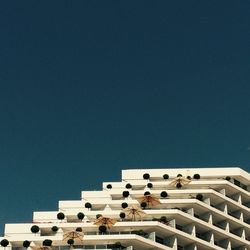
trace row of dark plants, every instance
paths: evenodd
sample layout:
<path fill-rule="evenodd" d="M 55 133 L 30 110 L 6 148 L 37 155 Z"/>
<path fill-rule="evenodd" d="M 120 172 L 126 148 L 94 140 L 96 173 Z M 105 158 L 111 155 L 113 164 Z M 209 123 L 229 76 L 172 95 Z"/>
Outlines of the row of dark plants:
<path fill-rule="evenodd" d="M 143 179 L 148 180 L 150 180 L 150 174 L 146 173 L 144 174 L 143 175 Z M 198 174 L 194 174 L 193 177 L 193 179 L 200 179 L 200 175 Z M 165 180 L 169 179 L 169 175 L 167 174 L 165 174 L 162 176 L 164 180 Z M 179 174 L 176 176 L 179 177 L 183 175 Z"/>
<path fill-rule="evenodd" d="M 166 216 L 162 216 L 159 218 L 153 218 L 152 221 L 156 221 L 160 222 L 164 224 L 168 224 L 169 222 Z"/>
<path fill-rule="evenodd" d="M 147 173 L 146 172 L 143 176 L 143 179 L 148 180 L 150 180 L 150 175 Z M 198 179 L 196 180 L 200 179 L 200 175 L 198 174 L 194 174 L 193 177 L 193 179 Z M 163 177 L 164 181 L 165 180 L 169 179 L 169 175 L 168 174 L 164 174 Z M 131 189 L 132 187 L 133 186 L 129 183 L 124 186 L 128 189 Z M 149 188 L 153 188 L 153 184 L 152 183 L 148 183 L 147 186 Z M 108 189 L 112 189 L 112 185 L 111 184 L 107 184 L 106 187 Z M 191 176 L 187 176 L 188 179 L 192 179 L 192 177 Z M 182 175 L 180 174 L 178 174 L 177 177 L 182 177 Z"/>
<path fill-rule="evenodd" d="M 35 234 L 39 232 L 40 231 L 40 227 L 37 225 L 33 225 L 30 229 L 32 233 L 36 233 Z M 57 226 L 52 226 L 51 229 L 51 231 L 56 233 L 59 229 Z M 79 227 L 77 227 L 76 230 L 77 232 L 81 232 L 83 230 Z"/>
<path fill-rule="evenodd" d="M 169 194 L 165 191 L 162 191 L 160 194 L 160 195 L 162 198 L 166 198 L 168 195 Z M 124 198 L 126 198 L 130 195 L 129 191 L 123 191 L 122 195 L 123 195 Z M 152 194 L 148 191 L 146 191 L 145 193 L 144 191 L 144 196 Z"/>
<path fill-rule="evenodd" d="M 44 246 L 48 246 L 48 247 L 52 246 L 52 240 L 48 239 L 45 239 L 42 244 Z M 3 239 L 2 241 L 1 239 L 0 245 L 3 247 L 5 247 L 9 245 L 9 241 L 7 239 Z M 30 246 L 31 242 L 27 240 L 23 241 L 23 246 L 24 248 L 28 248 Z"/>
<path fill-rule="evenodd" d="M 194 173 L 193 178 L 190 176 L 185 177 L 190 180 L 193 179 L 199 180 L 201 178 L 199 174 L 195 174 Z M 150 175 L 147 173 L 146 172 L 143 176 L 143 179 L 148 180 L 150 180 Z M 169 179 L 169 175 L 168 174 L 164 174 L 163 177 L 164 181 L 165 180 Z M 124 186 L 128 189 L 132 189 L 132 185 L 129 183 Z M 151 183 L 147 183 L 147 187 L 149 188 L 153 188 L 153 184 Z M 232 180 L 230 176 L 226 176 L 224 179 L 228 181 Z M 106 188 L 108 189 L 112 189 L 112 185 L 111 184 L 107 184 Z M 124 191 L 123 193 L 123 197 L 128 197 L 127 192 L 128 191 Z M 181 183 L 177 183 L 176 187 L 179 188 L 183 187 Z M 178 174 L 177 177 L 182 177 L 182 174 Z"/>
<path fill-rule="evenodd" d="M 144 237 L 148 237 L 148 233 L 147 233 L 143 230 L 135 230 L 130 232 L 132 233 L 130 234 L 134 234 Z"/>
<path fill-rule="evenodd" d="M 121 242 L 117 242 L 113 244 L 109 244 L 108 243 L 107 248 L 116 249 L 124 249 L 127 247 L 122 246 Z"/>
<path fill-rule="evenodd" d="M 117 242 L 113 244 L 109 244 L 108 247 L 113 248 L 122 249 L 126 248 L 119 242 Z M 42 244 L 44 246 L 51 247 L 53 242 L 49 239 L 45 239 Z M 9 241 L 7 239 L 3 239 L 0 243 L 1 246 L 3 247 L 7 247 L 9 245 Z M 24 248 L 28 248 L 30 246 L 31 242 L 27 240 L 23 241 L 23 246 Z M 70 245 L 74 245 L 74 239 L 70 239 L 66 242 Z"/>

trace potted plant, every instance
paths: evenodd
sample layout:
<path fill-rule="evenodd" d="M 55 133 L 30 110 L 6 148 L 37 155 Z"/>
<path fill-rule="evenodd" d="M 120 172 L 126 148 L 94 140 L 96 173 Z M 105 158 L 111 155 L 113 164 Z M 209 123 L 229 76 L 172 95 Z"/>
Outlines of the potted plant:
<path fill-rule="evenodd" d="M 79 220 L 83 220 L 85 216 L 82 212 L 79 212 L 77 215 L 77 216 Z"/>
<path fill-rule="evenodd" d="M 124 201 L 121 205 L 122 208 L 124 209 L 128 207 L 128 204 L 125 202 Z"/>
<path fill-rule="evenodd" d="M 119 215 L 121 219 L 125 219 L 126 215 L 124 212 L 121 212 Z"/>
<path fill-rule="evenodd" d="M 49 248 L 52 244 L 52 240 L 49 239 L 45 239 L 43 242 L 43 246 L 49 246 Z"/>
<path fill-rule="evenodd" d="M 129 191 L 123 191 L 123 193 L 122 194 L 124 198 L 127 198 L 129 195 L 130 194 Z"/>
<path fill-rule="evenodd" d="M 127 183 L 125 187 L 128 189 L 131 189 L 132 187 L 132 186 L 129 182 L 128 185 Z"/>
<path fill-rule="evenodd" d="M 197 194 L 196 197 L 197 200 L 203 201 L 203 195 L 201 194 Z"/>
<path fill-rule="evenodd" d="M 193 178 L 197 180 L 200 179 L 200 175 L 196 173 L 196 174 L 193 175 Z"/>
<path fill-rule="evenodd" d="M 105 234 L 107 231 L 107 227 L 104 225 L 100 225 L 99 227 L 99 231 L 101 234 Z"/>
<path fill-rule="evenodd" d="M 5 247 L 9 245 L 9 241 L 7 239 L 3 239 L 2 241 L 1 239 L 0 245 L 3 247 Z"/>
<path fill-rule="evenodd" d="M 29 247 L 31 242 L 27 240 L 23 241 L 23 246 L 24 248 L 28 248 Z"/>
<path fill-rule="evenodd" d="M 145 202 L 143 202 L 139 205 L 144 209 L 147 207 L 147 203 Z"/>
<path fill-rule="evenodd" d="M 164 181 L 165 180 L 169 179 L 169 175 L 168 174 L 164 174 L 163 177 Z"/>
<path fill-rule="evenodd" d="M 168 195 L 168 193 L 166 191 L 162 191 L 160 195 L 162 198 L 166 198 Z"/>
<path fill-rule="evenodd" d="M 152 188 L 153 186 L 153 184 L 152 183 L 148 183 L 147 186 L 148 188 Z"/>
<path fill-rule="evenodd" d="M 59 228 L 56 226 L 52 226 L 51 230 L 54 232 L 57 232 Z"/>
<path fill-rule="evenodd" d="M 85 204 L 85 208 L 89 209 L 89 211 L 92 207 L 92 204 L 88 202 L 86 203 Z"/>
<path fill-rule="evenodd" d="M 143 179 L 148 180 L 150 179 L 150 175 L 148 173 L 144 173 L 146 174 L 143 174 Z"/>
<path fill-rule="evenodd" d="M 64 213 L 60 212 L 57 214 L 57 219 L 62 220 L 66 217 L 65 216 Z"/>
<path fill-rule="evenodd" d="M 33 225 L 30 230 L 31 230 L 31 232 L 36 234 L 37 233 L 38 233 L 40 229 L 39 226 L 35 225 Z"/>
<path fill-rule="evenodd" d="M 67 244 L 71 245 L 70 246 L 74 245 L 74 239 L 68 239 L 67 242 Z"/>

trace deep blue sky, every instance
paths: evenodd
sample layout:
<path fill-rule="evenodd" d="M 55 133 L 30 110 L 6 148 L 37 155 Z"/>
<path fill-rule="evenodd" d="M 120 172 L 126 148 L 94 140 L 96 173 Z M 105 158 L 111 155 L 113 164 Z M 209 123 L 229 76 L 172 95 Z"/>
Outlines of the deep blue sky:
<path fill-rule="evenodd" d="M 0 140 L 1 192 L 0 223 L 31 221 L 33 210 L 57 210 L 57 200 L 80 199 L 80 190 L 100 189 L 102 181 L 119 180 L 121 169 L 130 168 L 205 166 L 240 166 L 249 171 L 250 165 L 250 1 L 91 1 L 18 1 L 1 1 L 0 8 Z"/>

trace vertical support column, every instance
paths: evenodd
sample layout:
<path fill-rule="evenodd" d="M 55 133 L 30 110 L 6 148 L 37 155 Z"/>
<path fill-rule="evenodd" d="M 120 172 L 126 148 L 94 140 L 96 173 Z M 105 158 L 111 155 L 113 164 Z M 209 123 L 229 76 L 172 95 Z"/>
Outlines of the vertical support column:
<path fill-rule="evenodd" d="M 133 246 L 130 246 L 125 249 L 127 250 L 133 250 Z"/>
<path fill-rule="evenodd" d="M 194 216 L 194 210 L 195 209 L 191 208 L 186 211 L 186 212 L 191 215 Z"/>
<path fill-rule="evenodd" d="M 243 246 L 238 249 L 239 250 L 248 250 L 247 246 Z"/>
<path fill-rule="evenodd" d="M 208 231 L 210 232 L 204 233 L 204 235 L 203 235 L 205 240 L 211 244 L 214 245 L 214 235 L 212 231 Z"/>
<path fill-rule="evenodd" d="M 210 206 L 211 202 L 209 196 L 207 199 L 206 197 L 203 201 L 204 203 Z"/>
<path fill-rule="evenodd" d="M 63 232 L 62 228 L 59 228 L 57 232 L 56 231 L 56 235 L 61 235 L 63 237 L 64 232 Z"/>
<path fill-rule="evenodd" d="M 225 239 L 219 242 L 220 247 L 221 245 L 224 249 L 228 250 L 231 250 L 231 241 L 229 239 Z"/>
<path fill-rule="evenodd" d="M 227 250 L 231 250 L 232 249 L 231 245 L 231 241 L 229 239 L 228 241 Z"/>
<path fill-rule="evenodd" d="M 229 222 L 226 220 L 222 221 L 221 221 L 217 223 L 216 224 L 220 226 L 227 232 L 229 232 Z"/>
<path fill-rule="evenodd" d="M 240 204 L 242 204 L 242 197 L 240 193 L 237 193 L 237 194 L 233 196 L 234 197 L 232 198 Z"/>
<path fill-rule="evenodd" d="M 200 216 L 200 218 L 209 223 L 210 224 L 212 224 L 213 220 L 212 222 L 212 215 L 209 211 L 208 213 L 206 213 Z"/>
<path fill-rule="evenodd" d="M 223 203 L 217 205 L 216 207 L 225 213 L 229 212 L 228 211 L 227 205 L 224 201 Z"/>
<path fill-rule="evenodd" d="M 176 220 L 174 219 L 170 221 L 169 221 L 168 225 L 174 228 L 176 228 Z"/>
<path fill-rule="evenodd" d="M 235 230 L 235 233 L 240 237 L 245 240 L 246 238 L 245 230 L 242 226 L 242 228 L 237 228 L 239 229 Z"/>
<path fill-rule="evenodd" d="M 220 193 L 225 196 L 226 194 L 226 190 L 225 189 L 221 189 L 220 191 L 219 189 L 219 193 Z"/>
<path fill-rule="evenodd" d="M 104 209 L 105 210 L 111 211 L 112 210 L 109 205 L 106 205 Z"/>
<path fill-rule="evenodd" d="M 174 234 L 173 236 L 168 237 L 164 239 L 164 244 L 169 247 L 173 249 L 173 250 L 177 250 L 177 238 Z"/>
<path fill-rule="evenodd" d="M 186 225 L 183 229 L 184 229 L 184 231 L 193 236 L 196 236 L 195 226 L 193 223 L 191 224 Z"/>
<path fill-rule="evenodd" d="M 229 233 L 230 231 L 229 222 L 227 220 L 226 223 L 225 231 Z"/>
<path fill-rule="evenodd" d="M 241 210 L 237 210 L 239 211 L 234 212 L 234 214 L 239 220 L 243 222 L 244 218 L 243 217 L 243 212 Z"/>
<path fill-rule="evenodd" d="M 157 233 L 153 232 L 149 234 L 148 237 L 150 239 L 153 241 L 155 241 L 156 234 Z"/>
<path fill-rule="evenodd" d="M 186 246 L 185 247 L 186 250 L 197 250 L 198 249 L 196 244 L 193 243 L 193 244 Z"/>

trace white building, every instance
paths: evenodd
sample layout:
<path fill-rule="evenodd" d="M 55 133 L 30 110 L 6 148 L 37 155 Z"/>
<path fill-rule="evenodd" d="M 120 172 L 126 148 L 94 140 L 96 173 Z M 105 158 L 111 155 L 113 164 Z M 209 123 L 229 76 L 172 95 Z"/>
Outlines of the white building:
<path fill-rule="evenodd" d="M 239 168 L 192 168 L 188 169 L 154 169 L 126 170 L 122 171 L 122 182 L 103 182 L 103 191 L 83 191 L 81 200 L 71 201 L 59 201 L 59 211 L 47 212 L 33 212 L 33 223 L 9 224 L 5 225 L 4 237 L 0 239 L 1 243 L 0 250 L 18 250 L 27 249 L 47 250 L 51 249 L 64 250 L 71 248 L 78 249 L 116 249 L 139 250 L 167 250 L 171 249 L 204 250 L 214 249 L 241 250 L 250 250 L 250 174 Z"/>

